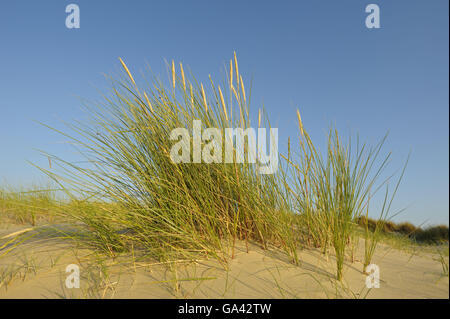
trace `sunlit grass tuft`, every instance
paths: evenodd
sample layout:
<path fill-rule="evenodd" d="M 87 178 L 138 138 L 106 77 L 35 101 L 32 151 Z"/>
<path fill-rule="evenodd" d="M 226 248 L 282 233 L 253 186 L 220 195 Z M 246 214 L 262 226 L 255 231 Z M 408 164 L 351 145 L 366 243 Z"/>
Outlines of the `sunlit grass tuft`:
<path fill-rule="evenodd" d="M 215 85 L 212 80 L 209 88 L 187 76 L 182 68 L 177 71 L 173 60 L 171 66 L 169 90 L 161 80 L 154 78 L 149 86 L 140 87 L 124 61 L 120 59 L 126 78 L 111 80 L 111 91 L 106 95 L 104 103 L 96 104 L 89 108 L 91 115 L 91 123 L 71 126 L 71 133 L 60 132 L 76 145 L 88 164 L 82 165 L 49 155 L 60 171 L 41 169 L 63 186 L 75 205 L 64 212 L 68 217 L 79 221 L 94 237 L 96 245 L 110 254 L 123 251 L 129 251 L 132 246 L 146 250 L 150 256 L 163 260 L 193 258 L 198 255 L 214 257 L 226 265 L 227 260 L 234 257 L 234 245 L 237 240 L 257 242 L 263 247 L 276 246 L 286 251 L 296 263 L 297 236 L 292 221 L 294 216 L 289 207 L 287 199 L 281 196 L 279 175 L 260 175 L 253 164 L 225 163 L 198 164 L 192 163 L 173 163 L 170 157 L 171 145 L 170 134 L 173 129 L 182 127 L 191 130 L 194 120 L 201 120 L 203 127 L 215 127 L 223 130 L 228 127 L 250 128 L 249 107 L 242 76 L 238 73 L 237 59 L 235 55 L 234 64 L 237 85 L 233 86 L 233 64 L 230 63 L 229 92 Z M 238 112 L 239 117 L 232 121 L 232 112 Z M 230 94 L 230 101 L 226 104 L 224 95 Z"/>

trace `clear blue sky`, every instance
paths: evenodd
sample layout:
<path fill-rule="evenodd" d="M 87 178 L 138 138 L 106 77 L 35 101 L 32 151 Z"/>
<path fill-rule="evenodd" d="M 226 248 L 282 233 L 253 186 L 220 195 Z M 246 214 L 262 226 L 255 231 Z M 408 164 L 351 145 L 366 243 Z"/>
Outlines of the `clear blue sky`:
<path fill-rule="evenodd" d="M 135 74 L 144 69 L 147 62 L 157 74 L 165 75 L 163 59 L 181 61 L 190 66 L 200 80 L 206 81 L 209 73 L 216 79 L 221 76 L 220 70 L 236 50 L 240 63 L 240 70 L 248 79 L 253 76 L 252 106 L 255 110 L 264 103 L 275 126 L 279 127 L 280 143 L 297 134 L 295 111 L 297 107 L 301 110 L 305 126 L 316 141 L 323 141 L 328 127 L 333 122 L 345 132 L 359 132 L 361 138 L 373 142 L 391 130 L 386 150 L 393 150 L 392 170 L 400 168 L 411 149 L 411 159 L 395 204 L 396 208 L 409 207 L 395 220 L 407 220 L 417 223 L 448 223 L 449 213 L 449 79 L 448 0 L 394 1 L 357 0 L 321 1 L 98 1 L 75 0 L 69 1 L 16 1 L 2 2 L 0 15 L 0 180 L 16 186 L 42 180 L 40 172 L 28 164 L 28 160 L 44 166 L 46 162 L 35 149 L 43 149 L 69 159 L 75 154 L 63 144 L 65 139 L 33 121 L 41 121 L 56 127 L 62 127 L 60 120 L 80 119 L 84 116 L 78 96 L 89 99 L 99 98 L 96 89 L 106 86 L 102 73 L 112 74 L 119 71 L 118 55 L 122 57 Z M 365 6 L 370 3 L 379 4 L 381 11 L 381 28 L 368 30 L 365 26 Z M 69 30 L 65 26 L 65 6 L 70 3 L 78 3 L 81 13 L 81 28 Z"/>

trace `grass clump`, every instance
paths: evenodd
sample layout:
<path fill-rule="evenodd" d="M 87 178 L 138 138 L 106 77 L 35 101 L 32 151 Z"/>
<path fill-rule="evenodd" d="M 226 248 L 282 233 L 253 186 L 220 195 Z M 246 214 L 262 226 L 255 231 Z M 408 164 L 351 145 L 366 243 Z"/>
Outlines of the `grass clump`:
<path fill-rule="evenodd" d="M 291 151 L 290 140 L 285 163 L 273 174 L 260 174 L 257 164 L 237 161 L 237 150 L 233 148 L 233 161 L 229 163 L 218 160 L 225 157 L 225 147 L 212 147 L 213 137 L 201 139 L 201 151 L 211 159 L 209 163 L 195 163 L 193 153 L 183 153 L 196 147 L 194 121 L 199 120 L 206 128 L 218 128 L 224 137 L 226 128 L 241 128 L 244 132 L 250 128 L 250 98 L 238 69 L 237 59 L 234 55 L 222 86 L 216 85 L 210 77 L 210 85 L 199 84 L 194 77 L 186 74 L 181 63 L 178 68 L 173 61 L 169 67 L 169 86 L 154 76 L 146 85 L 139 85 L 122 59 L 120 59 L 125 75 L 117 79 L 110 78 L 110 91 L 105 94 L 103 100 L 88 107 L 90 122 L 69 125 L 70 133 L 58 131 L 76 145 L 84 161 L 75 163 L 44 153 L 54 165 L 52 170 L 40 169 L 57 182 L 66 193 L 69 202 L 60 208 L 61 214 L 74 220 L 83 228 L 90 244 L 111 255 L 140 249 L 148 256 L 164 261 L 190 260 L 211 255 L 225 265 L 230 258 L 234 258 L 236 241 L 254 242 L 265 248 L 276 247 L 285 251 L 294 263 L 298 263 L 297 247 L 306 246 L 319 247 L 325 255 L 332 248 L 336 256 L 336 278 L 342 280 L 344 263 L 350 247 L 355 248 L 358 221 L 365 220 L 365 257 L 364 268 L 370 263 L 382 229 L 393 227 L 386 218 L 398 185 L 388 202 L 388 188 L 379 221 L 371 225 L 367 215 L 370 199 L 378 191 L 375 185 L 387 164 L 390 154 L 380 158 L 380 152 L 385 139 L 373 147 L 343 141 L 337 130 L 329 130 L 327 149 L 323 153 L 318 150 L 305 130 L 298 112 L 300 134 L 299 147 Z M 187 160 L 177 163 L 172 161 L 174 143 L 180 146 L 177 153 Z M 258 117 L 258 126 L 270 127 L 270 120 L 261 117 L 261 110 Z M 177 128 L 184 128 L 187 136 L 172 134 Z M 244 148 L 248 157 L 249 143 L 248 137 Z"/>
<path fill-rule="evenodd" d="M 79 124 L 71 125 L 72 133 L 60 132 L 76 144 L 88 164 L 80 165 L 46 154 L 61 168 L 59 172 L 43 170 L 63 186 L 70 198 L 78 203 L 78 208 L 65 211 L 66 215 L 77 220 L 95 236 L 95 244 L 112 253 L 136 247 L 144 249 L 152 257 L 164 260 L 195 258 L 198 254 L 212 256 L 223 262 L 234 255 L 234 244 L 237 240 L 254 241 L 265 247 L 272 245 L 282 248 L 296 261 L 296 241 L 292 222 L 293 216 L 279 188 L 278 174 L 260 175 L 254 164 L 240 163 L 174 163 L 169 156 L 174 142 L 171 138 L 171 131 L 176 128 L 186 128 L 192 130 L 194 120 L 200 120 L 205 127 L 215 127 L 223 131 L 228 127 L 250 128 L 248 96 L 235 58 L 230 64 L 225 87 L 217 86 L 210 80 L 210 95 L 206 92 L 205 86 L 186 74 L 181 64 L 178 72 L 173 61 L 171 66 L 170 87 L 155 77 L 148 86 L 139 86 L 124 62 L 120 60 L 127 76 L 116 80 L 111 78 L 111 89 L 102 102 L 89 107 L 91 122 L 87 125 Z M 192 147 L 194 142 L 192 137 L 185 147 Z M 210 142 L 202 140 L 202 149 Z M 92 205 L 92 201 L 105 204 Z"/>
<path fill-rule="evenodd" d="M 37 186 L 33 186 L 29 188 L 20 190 L 5 187 L 0 190 L 0 217 L 3 222 L 10 222 L 18 224 L 28 224 L 34 226 L 41 222 L 53 222 L 56 217 L 56 211 L 59 204 L 56 190 L 49 187 L 45 188 Z"/>
<path fill-rule="evenodd" d="M 337 130 L 330 130 L 328 137 L 327 149 L 324 154 L 317 150 L 303 126 L 299 112 L 298 117 L 300 133 L 298 161 L 293 160 L 289 149 L 288 157 L 283 156 L 291 166 L 294 179 L 290 184 L 295 186 L 286 185 L 291 191 L 297 211 L 300 216 L 301 226 L 308 240 L 312 242 L 316 247 L 321 247 L 325 255 L 329 246 L 333 248 L 336 256 L 336 278 L 341 281 L 343 274 L 343 267 L 347 249 L 356 236 L 355 229 L 357 220 L 361 217 L 368 208 L 370 199 L 375 191 L 374 185 L 387 164 L 390 155 L 386 155 L 378 164 L 379 154 L 385 139 L 372 148 L 357 143 L 356 148 L 352 148 L 352 143 L 350 139 L 347 143 L 343 142 Z M 366 254 L 364 268 L 368 265 L 375 249 L 377 238 L 366 231 Z M 372 228 L 377 229 L 379 225 L 373 225 Z M 386 215 L 386 211 L 381 212 L 382 216 Z"/>

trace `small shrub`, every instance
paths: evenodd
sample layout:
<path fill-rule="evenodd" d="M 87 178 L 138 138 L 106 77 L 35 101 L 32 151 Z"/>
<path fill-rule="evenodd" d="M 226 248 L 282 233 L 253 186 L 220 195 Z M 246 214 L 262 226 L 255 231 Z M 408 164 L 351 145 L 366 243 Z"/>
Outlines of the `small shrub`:
<path fill-rule="evenodd" d="M 449 240 L 449 227 L 445 225 L 437 225 L 439 226 L 435 226 L 429 227 L 423 230 L 421 228 L 414 236 L 417 241 L 422 242 L 437 243 L 448 242 Z"/>
<path fill-rule="evenodd" d="M 404 223 L 397 224 L 396 231 L 397 232 L 408 236 L 412 236 L 421 228 L 418 228 L 412 224 L 408 222 L 402 222 Z"/>
<path fill-rule="evenodd" d="M 398 231 L 398 227 L 394 222 L 390 221 L 386 221 L 384 225 L 384 231 L 387 232 L 396 232 Z"/>

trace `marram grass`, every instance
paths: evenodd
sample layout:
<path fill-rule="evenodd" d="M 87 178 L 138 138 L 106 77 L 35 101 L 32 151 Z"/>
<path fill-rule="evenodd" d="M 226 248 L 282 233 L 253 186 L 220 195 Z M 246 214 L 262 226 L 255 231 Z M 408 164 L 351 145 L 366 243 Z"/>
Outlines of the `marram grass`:
<path fill-rule="evenodd" d="M 293 208 L 297 214 L 304 241 L 317 247 L 320 247 L 325 255 L 329 248 L 333 248 L 336 258 L 336 278 L 341 281 L 343 274 L 343 269 L 347 251 L 355 239 L 356 222 L 368 208 L 370 199 L 377 190 L 376 183 L 388 163 L 390 154 L 380 158 L 380 153 L 386 137 L 381 140 L 375 147 L 370 148 L 366 145 L 352 145 L 351 139 L 344 143 L 337 130 L 329 130 L 327 148 L 324 154 L 315 147 L 309 135 L 304 128 L 299 110 L 297 113 L 298 123 L 300 135 L 296 161 L 292 157 L 291 146 L 289 142 L 288 155 L 283 157 L 287 162 L 291 171 L 289 175 L 293 180 L 285 185 L 289 190 L 293 198 Z M 372 233 L 366 228 L 364 269 L 369 264 L 378 241 L 377 232 Z M 390 200 L 386 208 L 387 192 L 380 220 L 386 217 L 404 171 L 404 169 Z"/>
<path fill-rule="evenodd" d="M 88 125 L 73 126 L 71 134 L 62 133 L 76 144 L 90 165 L 81 166 L 52 156 L 53 162 L 59 164 L 62 169 L 59 173 L 44 170 L 63 185 L 74 199 L 79 193 L 90 200 L 108 203 L 95 209 L 79 200 L 79 209 L 71 209 L 67 214 L 83 223 L 96 237 L 97 245 L 110 252 L 129 250 L 132 245 L 146 250 L 150 256 L 161 259 L 190 258 L 200 254 L 214 257 L 223 262 L 234 257 L 234 245 L 236 240 L 253 241 L 264 247 L 275 246 L 285 250 L 298 263 L 296 252 L 298 243 L 293 222 L 294 216 L 285 197 L 280 196 L 279 175 L 259 175 L 253 164 L 199 163 L 173 163 L 170 157 L 170 149 L 174 142 L 169 138 L 172 129 L 180 127 L 191 128 L 194 120 L 199 120 L 207 127 L 216 127 L 222 130 L 228 127 L 241 127 L 245 129 L 250 126 L 249 113 L 243 80 L 237 69 L 237 57 L 234 65 L 230 62 L 230 76 L 228 86 L 223 89 L 212 82 L 208 92 L 206 85 L 186 76 L 182 68 L 176 71 L 175 62 L 171 63 L 171 86 L 169 90 L 162 82 L 155 78 L 150 87 L 139 87 L 127 65 L 120 59 L 127 78 L 111 81 L 112 90 L 102 105 L 93 105 L 91 121 Z M 226 103 L 224 97 L 227 91 L 232 91 L 230 102 Z M 233 72 L 240 86 L 233 85 Z M 231 117 L 234 112 L 238 114 L 233 123 Z"/>
<path fill-rule="evenodd" d="M 200 120 L 205 127 L 215 127 L 221 130 L 230 127 L 250 128 L 250 96 L 245 90 L 244 78 L 239 72 L 236 54 L 230 61 L 224 85 L 216 86 L 210 76 L 209 86 L 186 74 L 180 62 L 178 70 L 174 60 L 169 65 L 169 86 L 155 76 L 148 85 L 141 85 L 123 60 L 119 59 L 124 71 L 124 77 L 111 80 L 110 91 L 105 94 L 103 101 L 89 106 L 90 122 L 70 125 L 68 132 L 57 131 L 76 145 L 85 160 L 82 164 L 70 162 L 46 153 L 53 164 L 51 169 L 40 169 L 60 185 L 69 200 L 57 206 L 58 215 L 76 221 L 92 246 L 111 255 L 140 249 L 147 256 L 163 261 L 188 260 L 211 256 L 225 265 L 235 254 L 234 248 L 237 240 L 256 243 L 266 249 L 274 247 L 284 250 L 295 264 L 301 263 L 297 253 L 299 249 L 317 247 L 325 254 L 332 252 L 336 255 L 336 279 L 342 279 L 346 255 L 356 235 L 357 220 L 367 211 L 370 198 L 376 190 L 373 186 L 386 166 L 389 155 L 377 161 L 384 140 L 373 148 L 360 144 L 353 150 L 351 140 L 345 144 L 337 131 L 330 129 L 327 148 L 323 154 L 315 146 L 304 127 L 299 111 L 297 113 L 300 136 L 298 147 L 292 147 L 288 139 L 288 151 L 275 174 L 261 175 L 254 164 L 226 163 L 197 164 L 193 163 L 173 163 L 170 157 L 170 149 L 174 142 L 169 137 L 172 129 L 181 127 L 191 129 L 194 120 Z M 366 265 L 373 253 L 379 238 L 366 228 Z M 270 127 L 269 119 L 263 116 L 264 110 L 258 109 L 258 127 Z M 387 217 L 385 209 L 380 216 Z"/>

